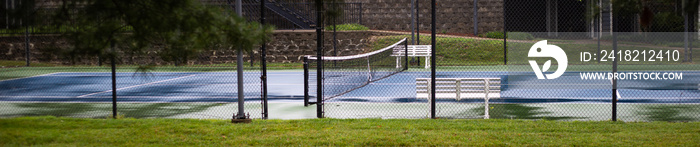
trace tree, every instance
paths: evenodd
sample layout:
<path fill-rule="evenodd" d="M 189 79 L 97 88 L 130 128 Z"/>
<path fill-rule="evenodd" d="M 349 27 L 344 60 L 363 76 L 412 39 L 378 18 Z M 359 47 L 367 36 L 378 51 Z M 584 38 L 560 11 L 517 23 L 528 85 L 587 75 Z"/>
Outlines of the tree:
<path fill-rule="evenodd" d="M 327 20 L 324 21 L 329 22 L 331 22 L 332 27 L 333 31 L 333 40 L 332 38 L 333 44 L 333 55 L 337 57 L 337 24 L 337 19 L 342 18 L 343 14 L 343 10 L 342 5 L 344 2 L 344 0 L 328 0 L 326 1 L 330 2 L 329 8 L 324 11 L 324 15 L 325 15 Z"/>
<path fill-rule="evenodd" d="M 115 52 L 108 50 L 111 44 L 123 51 L 132 54 L 141 54 L 149 48 L 160 47 L 159 55 L 164 61 L 183 62 L 203 50 L 214 48 L 239 49 L 250 51 L 271 34 L 273 27 L 263 26 L 256 22 L 247 22 L 244 18 L 237 16 L 233 13 L 216 7 L 208 7 L 195 0 L 63 0 L 60 9 L 55 15 L 57 26 L 67 26 L 69 31 L 63 34 L 74 47 L 67 49 L 67 53 L 74 54 L 108 56 L 115 57 Z"/>

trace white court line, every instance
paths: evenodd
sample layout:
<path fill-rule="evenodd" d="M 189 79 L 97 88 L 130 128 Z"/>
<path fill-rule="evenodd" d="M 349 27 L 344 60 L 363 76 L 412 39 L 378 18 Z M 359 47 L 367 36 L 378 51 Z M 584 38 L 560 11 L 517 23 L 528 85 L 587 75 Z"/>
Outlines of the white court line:
<path fill-rule="evenodd" d="M 203 98 L 237 98 L 239 97 L 221 96 L 118 96 L 118 98 L 155 98 L 182 99 Z M 56 99 L 75 98 L 77 98 L 73 96 L 0 96 L 0 98 L 43 98 Z M 112 98 L 112 96 L 91 96 L 89 97 L 81 97 L 84 98 Z M 258 96 L 253 97 L 249 96 L 248 96 L 244 98 L 262 98 Z"/>
<path fill-rule="evenodd" d="M 26 77 L 14 78 L 12 79 L 0 80 L 0 82 L 15 80 L 29 78 L 44 76 L 49 76 L 53 74 L 63 73 L 61 72 L 54 72 L 56 73 L 51 73 L 39 75 L 32 76 Z"/>
<path fill-rule="evenodd" d="M 63 76 L 67 77 L 71 76 L 90 77 L 95 77 L 108 76 L 112 76 L 110 75 L 88 75 L 76 73 L 76 74 L 70 73 L 72 74 L 55 75 L 51 75 L 49 76 L 63 77 Z M 237 74 L 212 74 L 200 73 L 196 73 L 200 76 L 206 77 L 207 76 L 234 76 Z M 303 74 L 266 74 L 269 76 L 273 75 L 274 76 L 303 76 Z M 154 77 L 161 76 L 176 76 L 179 74 L 167 74 L 156 73 L 152 76 Z M 117 77 L 121 77 L 132 76 L 134 75 L 117 75 Z M 245 74 L 244 72 L 244 76 L 249 76 L 252 74 Z M 257 75 L 262 75 L 260 74 L 254 74 Z M 142 76 L 140 75 L 135 75 L 138 76 Z M 179 75 L 183 75 L 185 74 L 181 74 Z M 128 74 L 130 73 L 125 73 Z"/>
<path fill-rule="evenodd" d="M 217 85 L 222 86 L 220 85 L 227 86 L 225 85 L 237 86 L 237 84 L 153 84 L 156 85 L 162 85 L 167 86 L 165 85 L 178 86 L 202 86 Z M 269 85 L 278 86 L 291 86 L 304 85 L 302 84 L 267 84 L 269 87 Z M 252 86 L 258 85 L 262 85 L 259 83 L 248 83 L 243 85 L 254 85 Z"/>
<path fill-rule="evenodd" d="M 121 90 L 131 88 L 142 86 L 155 84 L 164 82 L 176 80 L 185 78 L 194 76 L 196 75 L 187 75 L 189 76 L 185 76 L 171 79 L 164 80 L 148 83 L 137 85 L 126 87 L 120 88 L 115 90 Z M 87 94 L 79 96 L 76 97 L 80 98 L 88 96 L 102 93 L 111 92 L 112 92 L 112 90 L 109 90 L 105 91 L 99 92 Z"/>

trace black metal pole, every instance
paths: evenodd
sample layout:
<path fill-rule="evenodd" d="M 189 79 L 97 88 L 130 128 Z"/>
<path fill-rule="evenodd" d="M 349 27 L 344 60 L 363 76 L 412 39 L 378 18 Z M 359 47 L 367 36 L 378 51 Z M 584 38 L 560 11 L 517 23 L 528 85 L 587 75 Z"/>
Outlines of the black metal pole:
<path fill-rule="evenodd" d="M 613 76 L 612 83 L 612 121 L 617 121 L 617 79 L 614 77 Z M 613 29 L 612 33 L 613 37 L 613 52 L 610 54 L 612 54 L 616 53 L 618 49 L 617 46 L 617 34 L 615 29 L 617 26 L 616 22 L 615 24 L 617 18 L 614 17 L 613 20 Z M 614 60 L 613 58 L 613 63 L 612 68 L 613 66 L 612 72 L 613 74 L 617 73 L 617 61 L 620 59 L 615 58 Z"/>
<path fill-rule="evenodd" d="M 237 73 L 237 101 L 238 111 L 236 115 L 235 115 L 233 119 L 239 119 L 244 120 L 249 118 L 245 115 L 245 103 L 244 86 L 243 82 L 244 80 L 243 75 L 244 77 L 243 66 L 244 62 L 243 57 L 243 50 L 239 44 L 236 55 L 237 65 L 236 64 Z M 242 17 L 243 16 L 242 11 L 242 4 L 241 0 L 236 0 L 235 6 L 237 15 Z"/>
<path fill-rule="evenodd" d="M 318 0 L 316 1 L 320 4 L 316 4 L 317 16 L 316 30 L 317 36 L 317 91 L 317 103 L 316 101 L 317 109 L 317 117 L 319 118 L 323 118 L 323 91 L 322 86 L 323 74 L 322 69 L 323 71 L 323 39 L 322 24 L 323 26 L 322 19 L 322 15 L 321 15 L 323 7 L 323 2 L 322 0 Z"/>
<path fill-rule="evenodd" d="M 503 3 L 503 38 L 503 49 L 504 49 L 503 53 L 504 61 L 504 65 L 507 65 L 507 32 L 506 11 L 506 1 L 504 0 Z"/>
<path fill-rule="evenodd" d="M 430 101 L 431 109 L 431 117 L 432 119 L 436 119 L 436 97 L 435 99 L 436 93 L 435 87 L 436 81 L 436 50 L 436 0 L 431 0 L 431 31 L 431 97 Z"/>
<path fill-rule="evenodd" d="M 362 3 L 359 3 L 359 11 L 360 9 L 359 13 L 360 11 L 359 16 L 359 24 L 363 25 L 363 21 L 362 20 L 363 16 Z"/>
<path fill-rule="evenodd" d="M 333 31 L 333 41 L 332 39 L 333 47 L 333 56 L 338 56 L 337 51 L 337 42 L 336 38 L 337 28 L 337 19 L 335 15 L 332 19 Z M 333 9 L 337 9 L 332 11 L 336 11 L 338 8 L 336 7 L 339 7 L 334 0 L 332 3 L 332 5 Z M 335 62 L 334 63 L 335 65 Z"/>
<path fill-rule="evenodd" d="M 475 36 L 478 35 L 478 0 L 473 0 L 473 11 L 474 11 L 473 13 L 474 33 Z"/>
<path fill-rule="evenodd" d="M 691 54 L 689 46 L 689 19 L 688 15 L 684 10 L 683 14 L 684 18 L 684 46 L 686 50 L 686 54 L 685 58 L 686 62 L 690 62 L 690 58 Z"/>
<path fill-rule="evenodd" d="M 417 36 L 416 41 L 416 45 L 420 45 L 420 18 L 419 20 L 420 16 L 420 11 L 419 2 L 420 4 L 419 0 L 416 0 L 416 34 L 417 32 L 416 38 Z M 420 64 L 420 61 L 417 62 Z"/>
<path fill-rule="evenodd" d="M 405 63 L 404 61 L 404 70 L 408 70 L 408 65 L 409 67 L 408 61 L 409 63 L 408 58 L 408 40 L 409 39 L 405 38 L 404 50 L 405 54 L 404 59 Z"/>
<path fill-rule="evenodd" d="M 116 79 L 116 66 L 115 61 L 116 63 L 115 57 L 116 55 L 114 41 L 111 41 L 110 43 L 111 53 L 112 51 L 111 60 L 111 66 L 112 94 L 112 115 L 115 120 L 117 117 L 117 98 Z"/>
<path fill-rule="evenodd" d="M 419 5 L 420 1 L 418 0 L 416 0 L 415 4 L 416 6 L 416 44 L 414 45 L 420 45 L 420 18 L 419 20 L 420 13 L 420 9 Z M 417 57 L 416 59 L 417 66 L 421 66 L 420 57 Z"/>
<path fill-rule="evenodd" d="M 304 76 L 304 105 L 305 107 L 309 105 L 309 67 L 308 58 L 306 55 L 304 58 L 303 56 L 303 60 Z"/>
<path fill-rule="evenodd" d="M 26 61 L 26 66 L 29 67 L 30 65 L 30 46 L 29 48 L 30 43 L 28 42 L 30 42 L 29 33 L 29 27 L 28 25 L 25 29 L 25 45 Z"/>
<path fill-rule="evenodd" d="M 268 119 L 268 114 L 269 116 L 268 109 L 268 105 L 267 84 L 267 74 L 266 53 L 266 42 L 267 41 L 263 40 L 261 46 L 261 62 L 262 68 L 261 66 L 262 72 L 261 80 L 262 84 L 262 89 L 263 109 L 263 119 Z M 265 24 L 265 4 L 266 0 L 261 0 L 260 11 L 261 15 L 260 20 L 260 24 L 263 25 Z M 251 63 L 252 65 L 252 60 Z"/>

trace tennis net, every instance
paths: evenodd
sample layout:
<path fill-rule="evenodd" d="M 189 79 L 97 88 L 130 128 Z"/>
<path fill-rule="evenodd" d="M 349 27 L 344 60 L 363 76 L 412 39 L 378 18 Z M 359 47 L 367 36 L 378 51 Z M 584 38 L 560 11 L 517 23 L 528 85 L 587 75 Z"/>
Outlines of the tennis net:
<path fill-rule="evenodd" d="M 381 49 L 367 53 L 349 56 L 324 56 L 320 58 L 313 56 L 304 56 L 305 68 L 305 84 L 308 89 L 306 95 L 314 95 L 318 96 L 317 92 L 318 80 L 321 80 L 322 92 L 322 100 L 326 101 L 343 95 L 354 90 L 361 88 L 373 82 L 378 81 L 407 69 L 406 54 L 397 54 L 397 52 L 406 52 L 407 40 L 404 38 L 398 42 Z M 317 66 L 322 66 L 321 77 L 317 76 Z"/>

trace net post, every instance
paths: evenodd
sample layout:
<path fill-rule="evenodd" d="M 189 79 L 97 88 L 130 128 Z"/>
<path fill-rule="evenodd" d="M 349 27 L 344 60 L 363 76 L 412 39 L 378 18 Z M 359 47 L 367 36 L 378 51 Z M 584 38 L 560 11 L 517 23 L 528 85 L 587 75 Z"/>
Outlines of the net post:
<path fill-rule="evenodd" d="M 404 53 L 404 58 L 405 64 L 404 62 L 405 67 L 404 65 L 404 70 L 408 70 L 409 63 L 408 58 L 408 42 L 407 38 L 404 38 L 404 49 L 405 55 Z"/>
<path fill-rule="evenodd" d="M 309 69 L 308 56 L 304 56 L 303 59 L 304 77 L 304 105 L 306 108 L 309 104 Z"/>

